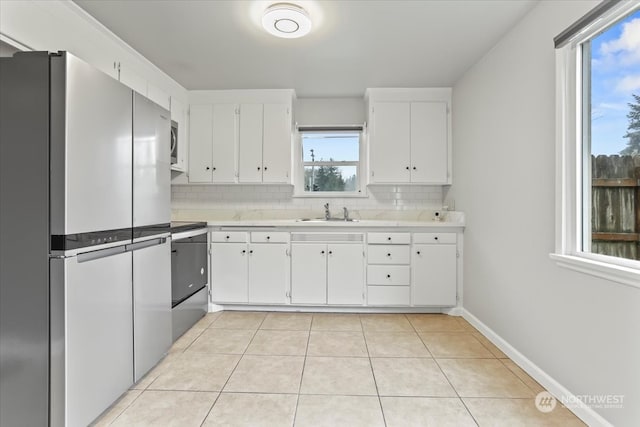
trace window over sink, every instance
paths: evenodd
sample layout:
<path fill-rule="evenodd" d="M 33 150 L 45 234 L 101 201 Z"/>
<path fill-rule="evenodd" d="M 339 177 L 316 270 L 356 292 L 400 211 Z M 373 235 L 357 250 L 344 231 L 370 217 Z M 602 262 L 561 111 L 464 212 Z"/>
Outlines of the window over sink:
<path fill-rule="evenodd" d="M 296 184 L 296 196 L 340 197 L 357 196 L 362 195 L 363 137 L 362 127 L 353 127 L 302 127 L 298 129 L 299 141 L 299 153 L 297 157 L 296 166 L 298 170 L 298 178 Z"/>

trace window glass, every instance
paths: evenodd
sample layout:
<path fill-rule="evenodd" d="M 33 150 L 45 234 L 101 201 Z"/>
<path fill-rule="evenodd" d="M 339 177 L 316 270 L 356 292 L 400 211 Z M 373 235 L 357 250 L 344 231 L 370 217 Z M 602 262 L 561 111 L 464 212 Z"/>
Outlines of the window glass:
<path fill-rule="evenodd" d="M 359 192 L 360 146 L 360 132 L 353 132 L 312 131 L 314 132 L 301 132 L 302 154 L 302 164 L 304 175 L 304 193 L 321 192 Z"/>
<path fill-rule="evenodd" d="M 640 10 L 629 15 L 582 43 L 582 75 L 583 195 L 583 222 L 582 250 L 586 252 L 636 260 L 640 259 L 638 250 L 640 231 L 640 189 L 638 185 L 640 177 Z"/>

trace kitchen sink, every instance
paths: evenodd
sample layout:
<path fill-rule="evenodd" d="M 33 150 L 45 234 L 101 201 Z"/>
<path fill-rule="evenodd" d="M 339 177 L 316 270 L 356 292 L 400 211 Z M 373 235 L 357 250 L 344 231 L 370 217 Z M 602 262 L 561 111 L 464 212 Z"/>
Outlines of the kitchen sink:
<path fill-rule="evenodd" d="M 314 223 L 329 222 L 356 222 L 360 221 L 356 219 L 332 218 L 326 219 L 324 218 L 300 218 L 302 219 L 297 219 L 298 222 L 310 222 Z"/>

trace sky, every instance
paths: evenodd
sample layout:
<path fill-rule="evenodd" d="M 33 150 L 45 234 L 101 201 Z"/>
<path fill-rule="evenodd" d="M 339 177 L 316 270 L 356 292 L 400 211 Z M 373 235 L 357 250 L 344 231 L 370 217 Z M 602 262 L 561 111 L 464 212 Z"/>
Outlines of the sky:
<path fill-rule="evenodd" d="M 632 94 L 640 95 L 640 9 L 625 18 L 596 37 L 592 39 L 591 84 L 592 95 L 591 150 L 592 154 L 617 154 L 626 147 L 628 139 L 624 138 L 629 122 L 627 116 L 629 109 L 628 103 L 633 101 Z"/>

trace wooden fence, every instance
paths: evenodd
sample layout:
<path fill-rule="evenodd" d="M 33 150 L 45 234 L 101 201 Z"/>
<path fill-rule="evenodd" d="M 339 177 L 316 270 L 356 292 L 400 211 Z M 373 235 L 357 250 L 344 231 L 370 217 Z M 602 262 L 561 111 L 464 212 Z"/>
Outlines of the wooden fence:
<path fill-rule="evenodd" d="M 640 156 L 620 156 L 616 155 L 608 156 L 600 155 L 592 158 L 592 252 L 624 258 L 638 260 L 640 256 Z"/>

